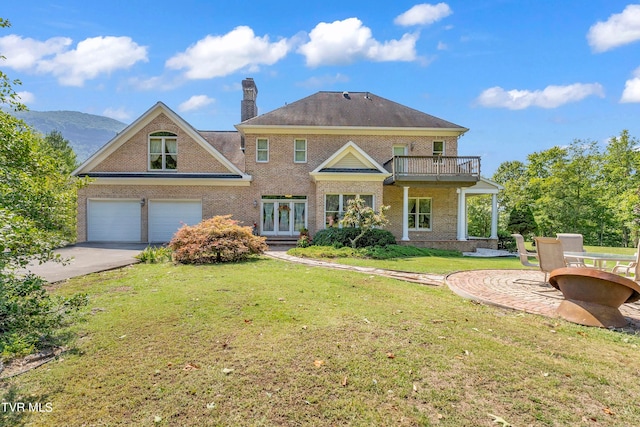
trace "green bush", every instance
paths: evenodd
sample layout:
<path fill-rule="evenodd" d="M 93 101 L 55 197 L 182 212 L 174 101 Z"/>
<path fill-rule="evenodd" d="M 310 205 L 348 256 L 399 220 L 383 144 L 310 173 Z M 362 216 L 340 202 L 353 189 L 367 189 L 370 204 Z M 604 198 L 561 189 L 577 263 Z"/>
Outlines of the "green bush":
<path fill-rule="evenodd" d="M 40 277 L 33 275 L 27 275 L 22 277 L 0 274 L 0 355 L 5 359 L 27 355 L 37 350 L 57 344 L 59 328 L 67 324 L 71 314 L 88 303 L 86 295 L 79 294 L 69 298 L 53 297 L 42 287 L 46 282 Z"/>
<path fill-rule="evenodd" d="M 175 261 L 187 264 L 204 264 L 241 261 L 255 254 L 262 254 L 268 248 L 265 242 L 266 238 L 253 235 L 251 227 L 238 225 L 237 221 L 231 219 L 231 215 L 213 217 L 194 226 L 184 226 L 176 232 L 168 247 L 174 252 L 173 256 Z"/>
<path fill-rule="evenodd" d="M 498 249 L 502 250 L 506 250 L 512 252 L 517 252 L 517 245 L 514 239 L 508 231 L 502 230 L 498 230 Z"/>
<path fill-rule="evenodd" d="M 360 229 L 352 227 L 346 227 L 342 228 L 330 228 L 318 231 L 314 236 L 313 241 L 313 245 L 320 246 L 331 246 L 338 248 L 351 245 L 351 241 L 360 234 Z M 357 242 L 357 248 L 376 246 L 384 247 L 390 245 L 394 245 L 396 242 L 395 238 L 391 232 L 381 229 L 369 229 Z"/>
<path fill-rule="evenodd" d="M 426 248 L 421 248 L 405 245 L 390 245 L 385 247 L 374 246 L 361 249 L 361 254 L 369 258 L 378 259 L 389 259 L 415 257 L 425 257 L 429 256 L 438 257 L 460 257 L 462 256 L 461 252 L 457 251 L 446 250 Z"/>
<path fill-rule="evenodd" d="M 137 259 L 141 260 L 141 262 L 151 264 L 168 262 L 172 260 L 172 251 L 170 248 L 161 246 L 157 247 L 147 246 L 141 253 L 136 256 Z"/>

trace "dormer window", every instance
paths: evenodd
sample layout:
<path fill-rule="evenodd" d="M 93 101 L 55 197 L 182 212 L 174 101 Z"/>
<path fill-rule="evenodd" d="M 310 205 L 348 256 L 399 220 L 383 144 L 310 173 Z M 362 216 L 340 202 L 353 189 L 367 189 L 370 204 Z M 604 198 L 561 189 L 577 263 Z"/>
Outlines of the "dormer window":
<path fill-rule="evenodd" d="M 169 132 L 156 132 L 149 135 L 149 170 L 157 170 L 161 171 L 166 170 L 177 170 L 177 135 Z"/>

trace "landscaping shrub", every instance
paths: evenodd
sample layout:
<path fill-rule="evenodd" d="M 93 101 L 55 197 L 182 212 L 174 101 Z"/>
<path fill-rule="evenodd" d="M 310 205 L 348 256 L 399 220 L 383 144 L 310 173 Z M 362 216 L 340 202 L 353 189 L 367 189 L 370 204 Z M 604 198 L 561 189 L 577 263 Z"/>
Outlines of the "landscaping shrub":
<path fill-rule="evenodd" d="M 338 248 L 351 245 L 351 241 L 357 237 L 360 233 L 359 228 L 349 227 L 342 228 L 330 228 L 318 231 L 314 236 L 313 241 L 313 245 L 318 246 L 332 246 Z M 381 229 L 369 229 L 357 242 L 357 247 L 381 246 L 382 247 L 395 244 L 396 242 L 395 238 L 391 232 Z"/>
<path fill-rule="evenodd" d="M 161 246 L 157 247 L 147 246 L 142 252 L 135 257 L 140 260 L 144 263 L 151 264 L 168 262 L 172 260 L 172 251 L 170 248 Z"/>
<path fill-rule="evenodd" d="M 376 259 L 389 259 L 415 257 L 425 257 L 429 256 L 438 257 L 460 257 L 463 255 L 458 251 L 425 248 L 421 248 L 405 245 L 389 245 L 385 247 L 375 246 L 367 247 L 360 250 L 361 254 L 366 257 Z"/>
<path fill-rule="evenodd" d="M 41 278 L 32 274 L 21 277 L 12 276 L 0 273 L 0 356 L 5 359 L 27 355 L 37 350 L 56 345 L 61 327 L 66 325 L 72 318 L 70 314 L 77 311 L 88 302 L 86 295 L 78 294 L 70 298 L 51 297 L 43 287 L 47 283 Z"/>
<path fill-rule="evenodd" d="M 212 217 L 194 226 L 183 226 L 174 236 L 168 246 L 173 252 L 173 258 L 178 262 L 189 264 L 203 264 L 240 261 L 257 254 L 262 254 L 268 248 L 265 242 L 266 238 L 253 235 L 251 227 L 238 225 L 238 221 L 231 219 L 231 215 Z"/>
<path fill-rule="evenodd" d="M 517 252 L 517 245 L 514 239 L 508 231 L 498 230 L 498 249 L 502 250 L 506 250 L 512 252 Z"/>

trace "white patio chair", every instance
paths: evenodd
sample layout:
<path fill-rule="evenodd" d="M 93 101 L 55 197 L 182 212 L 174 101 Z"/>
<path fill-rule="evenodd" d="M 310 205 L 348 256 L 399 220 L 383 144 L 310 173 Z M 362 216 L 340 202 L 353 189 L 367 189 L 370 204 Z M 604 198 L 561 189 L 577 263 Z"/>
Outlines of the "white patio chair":
<path fill-rule="evenodd" d="M 571 252 L 585 252 L 583 245 L 583 238 L 582 234 L 568 233 L 559 233 L 556 235 L 558 240 L 562 242 L 562 246 L 564 251 Z M 578 259 L 574 258 L 567 258 L 566 260 L 567 266 L 572 267 L 587 267 L 583 260 Z"/>
<path fill-rule="evenodd" d="M 640 241 L 636 253 L 636 260 L 631 262 L 627 264 L 623 264 L 617 263 L 610 272 L 617 274 L 621 274 L 627 277 L 633 276 L 636 281 L 640 280 L 640 275 L 638 271 L 640 269 L 639 265 L 640 261 Z"/>
<path fill-rule="evenodd" d="M 518 253 L 519 258 L 522 265 L 530 267 L 539 267 L 539 264 L 535 264 L 530 262 L 529 258 L 533 258 L 537 259 L 539 255 L 535 252 L 528 251 L 525 247 L 525 242 L 523 236 L 520 234 L 512 234 L 511 236 L 515 239 L 517 247 Z"/>
<path fill-rule="evenodd" d="M 567 267 L 564 255 L 564 251 L 562 241 L 551 237 L 537 237 L 535 239 L 540 269 L 545 273 L 545 282 L 547 282 L 547 276 L 552 271 L 559 268 Z"/>

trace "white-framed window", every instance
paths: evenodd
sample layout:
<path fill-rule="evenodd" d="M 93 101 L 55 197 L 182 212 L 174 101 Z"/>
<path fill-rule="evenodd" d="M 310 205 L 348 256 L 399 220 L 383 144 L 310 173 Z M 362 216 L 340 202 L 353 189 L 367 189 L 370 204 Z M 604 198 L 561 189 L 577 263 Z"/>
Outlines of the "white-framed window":
<path fill-rule="evenodd" d="M 256 162 L 269 162 L 269 140 L 265 138 L 257 138 L 256 143 Z"/>
<path fill-rule="evenodd" d="M 374 196 L 371 194 L 325 194 L 325 228 L 335 227 L 339 227 L 339 222 L 348 206 L 348 201 L 353 199 L 360 198 L 364 200 L 366 206 L 374 207 Z"/>
<path fill-rule="evenodd" d="M 161 131 L 152 133 L 149 136 L 149 140 L 148 149 L 149 147 L 148 166 L 148 170 L 157 170 L 161 171 L 170 170 L 172 171 L 177 169 L 177 160 L 178 155 L 177 146 L 177 135 L 170 132 Z"/>
<path fill-rule="evenodd" d="M 430 231 L 432 226 L 432 198 L 410 198 L 408 200 L 408 229 L 413 230 Z"/>
<path fill-rule="evenodd" d="M 307 139 L 294 139 L 294 163 L 307 163 Z"/>
<path fill-rule="evenodd" d="M 442 156 L 445 154 L 444 147 L 444 141 L 435 141 L 433 142 L 433 146 L 432 155 L 435 156 Z"/>

